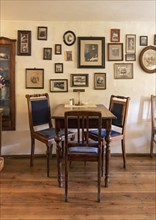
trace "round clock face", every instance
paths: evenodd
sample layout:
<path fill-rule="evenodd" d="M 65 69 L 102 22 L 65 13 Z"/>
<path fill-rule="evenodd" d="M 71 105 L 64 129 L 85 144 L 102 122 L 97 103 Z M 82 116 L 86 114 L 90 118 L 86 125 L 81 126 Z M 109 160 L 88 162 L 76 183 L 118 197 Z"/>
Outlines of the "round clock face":
<path fill-rule="evenodd" d="M 156 73 L 156 47 L 152 46 L 148 46 L 144 48 L 141 52 L 139 56 L 139 59 L 140 65 L 143 70 L 148 73 Z"/>
<path fill-rule="evenodd" d="M 63 36 L 63 40 L 66 45 L 70 46 L 74 44 L 76 40 L 76 36 L 75 36 L 74 32 L 70 31 L 66 31 L 68 32 L 65 32 Z"/>

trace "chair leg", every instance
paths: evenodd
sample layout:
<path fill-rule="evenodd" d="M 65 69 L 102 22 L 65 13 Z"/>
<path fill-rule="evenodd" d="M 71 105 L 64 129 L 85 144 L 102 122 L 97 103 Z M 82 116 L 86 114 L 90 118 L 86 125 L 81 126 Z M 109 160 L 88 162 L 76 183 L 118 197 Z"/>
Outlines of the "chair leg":
<path fill-rule="evenodd" d="M 98 171 L 97 169 L 98 175 L 98 194 L 97 201 L 100 202 L 101 198 L 101 164 L 98 160 Z M 101 155 L 99 159 L 101 162 Z"/>
<path fill-rule="evenodd" d="M 126 158 L 125 145 L 125 140 L 123 138 L 121 141 L 122 150 L 123 162 L 123 168 L 126 168 Z"/>
<path fill-rule="evenodd" d="M 30 164 L 31 168 L 33 165 L 34 156 L 35 144 L 35 139 L 31 138 L 31 151 Z"/>
<path fill-rule="evenodd" d="M 103 178 L 104 174 L 104 145 L 102 143 L 102 152 L 101 161 L 102 159 L 101 164 L 101 174 Z"/>
<path fill-rule="evenodd" d="M 50 177 L 50 160 L 52 152 L 53 145 L 49 145 L 51 146 L 47 145 L 47 153 L 46 151 L 47 157 L 47 177 Z"/>
<path fill-rule="evenodd" d="M 154 143 L 153 139 L 153 135 L 152 133 L 151 139 L 150 152 L 150 156 L 153 157 L 153 149 Z"/>
<path fill-rule="evenodd" d="M 65 202 L 68 202 L 68 164 L 65 158 Z"/>

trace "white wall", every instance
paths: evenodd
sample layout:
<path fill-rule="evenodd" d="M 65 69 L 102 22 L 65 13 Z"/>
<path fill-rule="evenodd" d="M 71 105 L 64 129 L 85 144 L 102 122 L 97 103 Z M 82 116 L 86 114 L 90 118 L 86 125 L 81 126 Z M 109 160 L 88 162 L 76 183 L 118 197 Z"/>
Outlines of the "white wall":
<path fill-rule="evenodd" d="M 17 40 L 17 30 L 28 30 L 32 31 L 32 56 L 16 56 L 16 131 L 2 131 L 2 154 L 30 154 L 30 140 L 28 123 L 27 108 L 25 94 L 39 92 L 37 93 L 48 92 L 50 95 L 52 110 L 58 103 L 67 103 L 70 97 L 77 98 L 76 94 L 73 94 L 70 85 L 70 73 L 89 73 L 89 87 L 86 88 L 86 91 L 82 98 L 90 103 L 100 103 L 108 105 L 111 94 L 128 96 L 131 98 L 128 118 L 127 131 L 127 138 L 126 147 L 128 153 L 148 153 L 150 146 L 150 134 L 151 130 L 150 119 L 150 94 L 156 94 L 156 74 L 147 74 L 140 68 L 138 60 L 139 54 L 144 47 L 139 46 L 139 37 L 142 35 L 148 36 L 148 45 L 152 45 L 155 32 L 155 23 L 149 22 L 122 22 L 118 23 L 114 22 L 53 22 L 5 21 L 1 21 L 0 35 Z M 71 30 L 78 36 L 105 36 L 106 44 L 110 42 L 110 29 L 115 28 L 120 29 L 120 42 L 124 44 L 124 56 L 125 54 L 125 34 L 136 34 L 136 61 L 133 62 L 134 66 L 134 78 L 128 80 L 124 79 L 120 80 L 114 79 L 114 73 L 113 66 L 114 62 L 107 61 L 107 45 L 106 48 L 106 69 L 77 69 L 77 42 L 72 46 L 66 46 L 63 42 L 63 35 L 66 31 Z M 45 75 L 44 88 L 39 90 L 25 89 L 25 68 L 44 68 Z M 53 79 L 56 78 L 69 79 L 69 93 L 49 93 L 49 79 Z M 102 72 L 106 73 L 107 79 L 107 90 L 94 90 L 94 72 Z M 41 41 L 37 40 L 37 26 L 48 26 L 48 41 Z M 54 62 L 64 62 L 64 74 L 58 74 L 54 73 Z M 52 47 L 52 60 L 43 60 L 43 47 Z M 70 49 L 73 53 L 73 61 L 64 61 L 64 51 L 66 51 Z M 54 55 L 54 44 L 62 44 L 62 55 Z M 46 152 L 41 143 L 37 143 L 36 153 Z M 112 152 L 120 152 L 120 144 L 116 149 L 112 143 Z M 126 62 L 125 59 L 121 62 Z"/>

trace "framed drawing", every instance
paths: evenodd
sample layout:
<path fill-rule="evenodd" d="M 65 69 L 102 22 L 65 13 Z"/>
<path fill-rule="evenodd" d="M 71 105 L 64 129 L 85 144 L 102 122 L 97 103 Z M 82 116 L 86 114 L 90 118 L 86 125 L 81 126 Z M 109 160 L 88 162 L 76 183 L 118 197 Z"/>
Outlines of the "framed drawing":
<path fill-rule="evenodd" d="M 39 26 L 38 28 L 37 35 L 37 39 L 40 40 L 47 40 L 47 29 L 48 31 L 47 27 Z"/>
<path fill-rule="evenodd" d="M 106 88 L 106 73 L 95 73 L 94 76 L 94 89 L 99 90 L 105 90 Z"/>
<path fill-rule="evenodd" d="M 70 31 L 66 31 L 63 36 L 63 40 L 66 45 L 69 46 L 73 45 L 74 44 L 76 40 L 76 36 L 75 36 L 74 32 Z"/>
<path fill-rule="evenodd" d="M 132 34 L 127 34 L 126 37 L 126 46 L 125 50 L 126 48 L 126 53 L 135 53 L 136 51 L 136 35 Z"/>
<path fill-rule="evenodd" d="M 88 85 L 88 74 L 71 74 L 71 87 L 87 87 Z"/>
<path fill-rule="evenodd" d="M 58 55 L 62 54 L 62 45 L 60 44 L 55 44 L 55 54 Z"/>
<path fill-rule="evenodd" d="M 140 46 L 147 46 L 148 44 L 148 36 L 140 36 Z"/>
<path fill-rule="evenodd" d="M 72 61 L 73 60 L 72 55 L 72 51 L 65 51 L 64 54 L 65 61 Z"/>
<path fill-rule="evenodd" d="M 17 55 L 24 56 L 31 56 L 31 31 L 23 30 L 18 30 L 18 35 L 17 50 Z"/>
<path fill-rule="evenodd" d="M 55 73 L 63 73 L 63 63 L 55 63 Z"/>
<path fill-rule="evenodd" d="M 136 54 L 125 54 L 125 60 L 128 61 L 136 61 Z"/>
<path fill-rule="evenodd" d="M 111 29 L 111 34 L 110 41 L 113 42 L 120 42 L 120 29 Z"/>
<path fill-rule="evenodd" d="M 114 66 L 114 78 L 117 79 L 133 79 L 133 63 L 115 63 Z"/>
<path fill-rule="evenodd" d="M 108 61 L 122 61 L 123 59 L 123 43 L 108 43 Z"/>
<path fill-rule="evenodd" d="M 105 68 L 105 38 L 103 37 L 78 37 L 78 68 Z"/>
<path fill-rule="evenodd" d="M 139 56 L 139 62 L 141 67 L 145 72 L 150 73 L 156 73 L 156 47 L 154 46 L 148 46 L 144 48 L 141 52 Z"/>
<path fill-rule="evenodd" d="M 154 45 L 156 45 L 156 33 L 154 36 Z"/>
<path fill-rule="evenodd" d="M 68 80 L 66 79 L 50 79 L 50 92 L 68 92 Z"/>
<path fill-rule="evenodd" d="M 25 80 L 26 78 L 26 88 L 29 89 L 43 89 L 44 87 L 44 69 L 38 69 L 34 68 L 34 69 L 27 68 L 25 73 L 26 75 Z"/>
<path fill-rule="evenodd" d="M 46 60 L 51 60 L 52 58 L 52 48 L 43 48 L 43 59 Z"/>

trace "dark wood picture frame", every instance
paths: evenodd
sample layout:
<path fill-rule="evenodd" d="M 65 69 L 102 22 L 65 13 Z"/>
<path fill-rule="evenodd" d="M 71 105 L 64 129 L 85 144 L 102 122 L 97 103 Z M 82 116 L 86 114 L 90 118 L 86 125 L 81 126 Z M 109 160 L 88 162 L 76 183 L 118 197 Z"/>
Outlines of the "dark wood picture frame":
<path fill-rule="evenodd" d="M 39 26 L 37 30 L 37 39 L 40 40 L 47 40 L 48 32 L 48 28 L 44 26 Z"/>
<path fill-rule="evenodd" d="M 125 61 L 136 61 L 136 54 L 125 54 Z"/>
<path fill-rule="evenodd" d="M 61 55 L 62 53 L 62 45 L 60 44 L 55 44 L 55 54 L 57 55 Z"/>
<path fill-rule="evenodd" d="M 52 48 L 43 48 L 43 59 L 46 60 L 52 60 Z"/>
<path fill-rule="evenodd" d="M 97 90 L 105 90 L 106 88 L 106 73 L 94 73 L 94 89 Z"/>
<path fill-rule="evenodd" d="M 156 45 L 156 33 L 154 36 L 154 45 Z"/>
<path fill-rule="evenodd" d="M 55 63 L 55 73 L 63 73 L 63 63 Z"/>
<path fill-rule="evenodd" d="M 78 37 L 78 68 L 105 68 L 105 37 Z"/>
<path fill-rule="evenodd" d="M 70 75 L 71 83 L 71 87 L 88 87 L 89 82 L 89 78 L 88 74 L 72 74 Z"/>
<path fill-rule="evenodd" d="M 148 44 L 148 36 L 140 36 L 140 46 L 147 46 Z"/>
<path fill-rule="evenodd" d="M 108 61 L 123 61 L 123 43 L 108 43 Z"/>
<path fill-rule="evenodd" d="M 31 31 L 27 30 L 18 30 L 18 34 L 17 49 L 17 55 L 22 56 L 31 56 Z"/>
<path fill-rule="evenodd" d="M 111 29 L 110 41 L 113 42 L 120 42 L 120 29 Z"/>
<path fill-rule="evenodd" d="M 50 92 L 68 92 L 68 80 L 66 79 L 50 79 Z"/>
<path fill-rule="evenodd" d="M 44 87 L 44 69 L 34 68 L 35 69 L 31 68 L 26 68 L 25 73 L 25 77 L 26 89 L 43 89 Z"/>
<path fill-rule="evenodd" d="M 136 53 L 136 35 L 134 34 L 127 34 L 126 37 L 126 45 L 125 52 L 128 53 L 132 53 L 130 54 L 135 53 Z"/>

